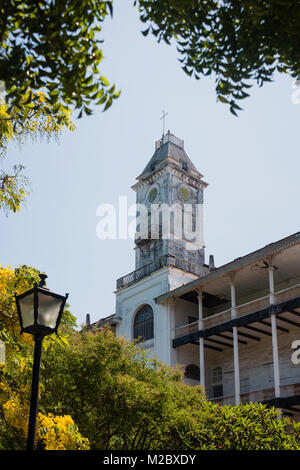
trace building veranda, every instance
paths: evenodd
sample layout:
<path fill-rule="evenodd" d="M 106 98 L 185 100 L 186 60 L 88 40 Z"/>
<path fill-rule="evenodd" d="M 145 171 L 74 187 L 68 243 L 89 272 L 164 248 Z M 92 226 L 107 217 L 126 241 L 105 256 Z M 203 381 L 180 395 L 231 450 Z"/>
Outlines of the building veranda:
<path fill-rule="evenodd" d="M 168 237 L 163 237 L 164 229 L 158 224 L 158 237 L 147 236 L 142 239 L 137 228 L 135 244 L 136 270 L 117 280 L 116 301 L 116 313 L 89 326 L 99 327 L 108 322 L 115 330 L 117 336 L 124 336 L 130 340 L 140 337 L 150 356 L 155 356 L 167 365 L 184 367 L 186 381 L 192 385 L 200 383 L 205 389 L 208 399 L 224 404 L 238 404 L 242 402 L 262 402 L 276 407 L 296 420 L 300 420 L 300 372 L 299 355 L 295 354 L 300 345 L 300 232 L 294 234 L 216 268 L 212 259 L 206 264 L 203 244 L 196 241 L 187 247 L 187 239 L 176 237 L 178 226 L 173 222 L 169 228 Z M 137 202 L 149 207 L 153 204 L 176 204 L 180 208 L 186 203 L 203 205 L 203 191 L 207 185 L 185 152 L 183 142 L 169 132 L 156 143 L 153 156 L 133 187 L 137 195 Z M 196 223 L 203 223 L 201 216 Z"/>

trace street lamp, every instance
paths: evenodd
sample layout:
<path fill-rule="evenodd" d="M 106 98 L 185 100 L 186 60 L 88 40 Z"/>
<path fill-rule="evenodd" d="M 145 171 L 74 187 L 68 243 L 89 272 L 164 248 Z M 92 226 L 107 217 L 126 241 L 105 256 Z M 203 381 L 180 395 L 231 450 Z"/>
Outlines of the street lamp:
<path fill-rule="evenodd" d="M 61 319 L 62 314 L 68 295 L 62 296 L 52 292 L 45 286 L 45 279 L 48 277 L 44 274 L 40 274 L 40 282 L 39 287 L 37 284 L 30 290 L 22 294 L 15 296 L 21 329 L 21 333 L 25 332 L 33 335 L 35 344 L 34 349 L 34 356 L 31 395 L 27 445 L 27 450 L 33 450 L 34 446 L 36 425 L 36 419 L 38 404 L 38 396 L 40 369 L 41 352 L 43 337 L 50 334 L 56 333 Z"/>

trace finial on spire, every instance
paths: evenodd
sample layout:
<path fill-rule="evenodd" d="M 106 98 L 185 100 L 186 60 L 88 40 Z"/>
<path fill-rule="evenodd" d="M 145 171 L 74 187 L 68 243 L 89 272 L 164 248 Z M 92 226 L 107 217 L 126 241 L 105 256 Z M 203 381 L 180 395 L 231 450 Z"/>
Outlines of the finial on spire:
<path fill-rule="evenodd" d="M 163 120 L 163 132 L 162 136 L 164 136 L 165 132 L 164 133 L 165 125 L 165 118 L 168 114 L 168 112 L 163 111 L 163 114 L 161 118 L 159 119 L 162 120 Z"/>

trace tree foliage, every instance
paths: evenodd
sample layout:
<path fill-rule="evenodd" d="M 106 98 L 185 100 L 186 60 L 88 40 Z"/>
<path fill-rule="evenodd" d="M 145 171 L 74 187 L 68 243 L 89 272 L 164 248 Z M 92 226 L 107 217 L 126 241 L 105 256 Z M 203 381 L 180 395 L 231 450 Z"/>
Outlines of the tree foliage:
<path fill-rule="evenodd" d="M 94 334 L 89 332 L 73 335 L 62 354 L 57 354 L 56 347 L 52 348 L 45 359 L 43 377 L 44 388 L 43 405 L 48 411 L 63 414 L 70 414 L 78 426 L 80 433 L 89 439 L 91 449 L 120 450 L 175 450 L 264 449 L 300 449 L 300 424 L 293 424 L 287 419 L 278 419 L 278 413 L 273 409 L 268 409 L 261 404 L 251 404 L 222 407 L 207 401 L 200 386 L 191 387 L 183 382 L 181 370 L 176 371 L 148 357 L 145 352 L 123 338 L 116 338 L 109 329 L 104 328 Z M 287 425 L 292 429 L 287 432 Z"/>
<path fill-rule="evenodd" d="M 21 204 L 26 198 L 29 194 L 27 190 L 27 178 L 21 173 L 24 167 L 20 164 L 21 165 L 14 165 L 13 169 L 9 174 L 5 171 L 1 170 L 0 173 L 0 209 L 2 209 L 6 212 L 10 211 L 15 212 L 19 211 Z"/>
<path fill-rule="evenodd" d="M 218 100 L 229 105 L 232 113 L 236 114 L 240 107 L 238 102 L 249 96 L 249 89 L 255 80 L 260 87 L 266 82 L 272 81 L 275 71 L 287 73 L 294 77 L 300 75 L 300 41 L 299 37 L 300 15 L 300 0 L 133 0 L 138 7 L 141 20 L 147 25 L 142 34 L 152 33 L 160 41 L 176 43 L 183 69 L 189 75 L 198 79 L 202 76 L 214 75 Z M 34 95 L 29 95 L 26 100 L 22 99 L 27 93 L 28 89 L 37 91 L 44 87 L 48 104 L 57 112 L 61 106 L 77 108 L 80 116 L 84 113 L 91 115 L 93 105 L 101 105 L 105 111 L 120 94 L 101 72 L 103 56 L 101 32 L 105 18 L 112 16 L 113 0 L 41 0 L 37 1 L 21 0 L 2 0 L 0 7 L 0 78 L 5 84 L 8 107 L 14 107 L 21 116 L 28 105 L 35 106 Z"/>
<path fill-rule="evenodd" d="M 249 96 L 248 92 L 254 79 L 260 87 L 266 82 L 272 81 L 275 71 L 287 73 L 296 78 L 300 72 L 300 4 L 299 0 L 162 0 L 135 0 L 139 8 L 141 20 L 147 25 L 143 32 L 144 36 L 151 32 L 159 41 L 163 40 L 169 44 L 172 40 L 176 43 L 183 69 L 188 75 L 197 78 L 214 74 L 218 101 L 229 104 L 232 113 L 236 115 L 236 111 L 242 109 L 236 102 Z"/>
<path fill-rule="evenodd" d="M 58 138 L 64 128 L 73 131 L 75 127 L 70 118 L 70 110 L 61 105 L 56 112 L 53 106 L 48 104 L 45 94 L 42 91 L 36 92 L 28 90 L 21 99 L 22 104 L 28 101 L 29 97 L 32 96 L 32 101 L 23 108 L 21 113 L 14 105 L 8 112 L 8 107 L 3 98 L 0 107 L 0 158 L 6 157 L 9 142 L 13 141 L 21 145 L 29 138 L 33 141 L 44 138 Z M 27 178 L 23 174 L 24 165 L 20 164 L 14 166 L 11 172 L 0 170 L 0 210 L 16 212 L 19 211 L 21 204 L 29 195 Z"/>
<path fill-rule="evenodd" d="M 88 333 L 75 334 L 62 355 L 57 355 L 54 347 L 46 357 L 44 381 L 45 388 L 44 405 L 49 411 L 55 405 L 54 411 L 60 414 L 69 413 L 77 424 L 81 433 L 88 438 L 93 449 L 165 449 L 172 445 L 178 444 L 181 440 L 179 433 L 174 426 L 170 425 L 170 419 L 188 424 L 204 397 L 201 387 L 192 388 L 187 386 L 182 382 L 180 374 L 153 360 L 149 361 L 143 351 L 137 350 L 136 345 L 114 337 L 113 333 L 107 329 L 102 329 L 98 334 Z"/>
<path fill-rule="evenodd" d="M 53 107 L 47 103 L 47 99 L 43 91 L 36 92 L 32 90 L 28 90 L 22 98 L 21 105 L 31 96 L 33 102 L 27 105 L 22 114 L 18 114 L 18 109 L 12 107 L 9 113 L 7 104 L 3 101 L 0 107 L 0 156 L 5 157 L 7 153 L 7 146 L 11 140 L 15 140 L 20 144 L 24 143 L 26 138 L 30 137 L 33 141 L 45 137 L 49 139 L 54 136 L 56 139 L 64 128 L 74 132 L 75 127 L 70 118 L 71 114 L 70 110 L 62 106 L 55 112 Z"/>
<path fill-rule="evenodd" d="M 19 338 L 20 332 L 19 320 L 16 307 L 15 296 L 27 291 L 31 289 L 35 284 L 39 284 L 40 280 L 40 272 L 35 268 L 24 265 L 19 266 L 18 268 L 12 269 L 11 266 L 6 267 L 0 265 L 0 324 L 2 336 L 10 332 L 15 341 Z M 62 337 L 65 328 L 67 332 L 77 326 L 75 318 L 70 311 L 68 302 L 66 303 L 61 320 L 61 326 L 59 330 L 58 339 L 61 333 Z M 25 334 L 24 338 L 28 340 L 32 336 Z M 51 337 L 46 337 L 44 342 L 51 341 Z"/>
<path fill-rule="evenodd" d="M 53 112 L 57 113 L 61 106 L 69 107 L 73 106 L 79 110 L 79 117 L 82 113 L 91 114 L 90 103 L 102 105 L 104 109 L 108 109 L 119 94 L 102 74 L 99 68 L 103 58 L 103 53 L 101 47 L 102 40 L 100 36 L 103 22 L 107 16 L 112 15 L 112 1 L 90 0 L 40 0 L 36 1 L 26 0 L 2 0 L 0 6 L 0 79 L 5 83 L 6 91 L 6 98 L 10 113 L 12 108 L 17 109 L 20 115 L 24 115 L 24 110 L 30 105 L 35 109 L 34 95 L 29 95 L 25 102 L 23 98 L 29 90 L 40 91 L 43 87 L 48 104 L 53 108 Z"/>

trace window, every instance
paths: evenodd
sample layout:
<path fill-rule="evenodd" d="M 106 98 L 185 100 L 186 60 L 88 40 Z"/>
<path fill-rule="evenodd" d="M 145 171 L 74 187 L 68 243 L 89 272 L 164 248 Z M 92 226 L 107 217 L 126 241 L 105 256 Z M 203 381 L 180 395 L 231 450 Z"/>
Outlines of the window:
<path fill-rule="evenodd" d="M 181 160 L 179 160 L 180 165 L 181 163 L 181 168 L 186 171 L 188 170 L 187 162 L 185 162 Z"/>
<path fill-rule="evenodd" d="M 240 391 L 241 393 L 245 393 L 249 392 L 249 377 L 244 377 L 246 378 L 241 379 L 240 384 Z"/>
<path fill-rule="evenodd" d="M 217 385 L 214 385 L 213 388 L 213 398 L 219 398 L 223 396 L 223 385 L 221 384 Z"/>
<path fill-rule="evenodd" d="M 186 366 L 185 371 L 185 378 L 187 378 L 195 380 L 200 381 L 200 369 L 197 365 L 193 364 L 189 364 L 191 365 Z"/>
<path fill-rule="evenodd" d="M 217 367 L 213 369 L 212 374 L 212 384 L 213 398 L 218 398 L 223 396 L 223 376 L 222 369 L 221 367 Z"/>
<path fill-rule="evenodd" d="M 146 305 L 140 308 L 135 317 L 134 324 L 134 331 L 133 338 L 141 338 L 143 341 L 151 339 L 154 337 L 154 322 L 153 311 L 150 305 Z"/>

